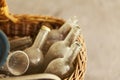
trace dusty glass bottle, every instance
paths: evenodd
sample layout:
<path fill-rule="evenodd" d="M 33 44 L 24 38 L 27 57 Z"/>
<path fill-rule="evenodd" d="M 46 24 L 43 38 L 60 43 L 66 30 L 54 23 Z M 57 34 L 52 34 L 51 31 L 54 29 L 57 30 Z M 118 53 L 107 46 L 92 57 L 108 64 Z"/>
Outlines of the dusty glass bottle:
<path fill-rule="evenodd" d="M 31 40 L 30 36 L 26 37 L 25 37 L 14 39 L 15 40 L 10 40 L 10 49 L 11 51 L 18 50 L 22 50 L 26 48 L 31 46 L 32 44 L 32 38 Z"/>
<path fill-rule="evenodd" d="M 25 73 L 28 74 L 33 73 L 37 73 L 41 67 L 41 66 L 43 62 L 44 58 L 43 51 L 42 53 L 41 49 L 43 46 L 46 40 L 48 33 L 50 30 L 49 28 L 43 25 L 38 34 L 32 46 L 28 48 L 23 51 L 16 51 L 10 54 L 7 61 L 7 66 L 10 72 L 14 75 L 21 75 Z"/>
<path fill-rule="evenodd" d="M 74 18 L 71 18 L 67 21 L 58 29 L 54 29 L 50 31 L 48 35 L 47 40 L 45 43 L 44 47 L 43 48 L 43 52 L 46 53 L 47 53 L 48 50 L 52 44 L 58 41 L 64 40 L 67 35 L 72 27 L 74 27 L 74 26 L 78 21 L 76 17 L 72 17 Z"/>
<path fill-rule="evenodd" d="M 76 57 L 80 51 L 81 47 L 80 43 L 76 42 L 71 45 L 71 50 L 67 52 L 67 53 L 64 58 L 60 58 L 54 59 L 54 60 L 50 62 L 45 71 L 45 73 L 51 73 L 56 75 L 62 78 L 62 79 L 68 77 L 70 74 L 71 76 L 71 74 L 73 71 L 74 70 L 73 63 Z"/>
<path fill-rule="evenodd" d="M 64 57 L 66 55 L 64 54 L 68 54 L 65 52 L 68 52 L 71 48 L 70 49 L 71 44 L 75 41 L 80 34 L 81 30 L 79 26 L 77 25 L 73 27 L 68 34 L 66 38 L 62 41 L 55 42 L 49 49 L 46 55 L 45 54 L 45 59 L 43 67 L 45 69 L 49 63 L 51 61 L 56 58 Z"/>

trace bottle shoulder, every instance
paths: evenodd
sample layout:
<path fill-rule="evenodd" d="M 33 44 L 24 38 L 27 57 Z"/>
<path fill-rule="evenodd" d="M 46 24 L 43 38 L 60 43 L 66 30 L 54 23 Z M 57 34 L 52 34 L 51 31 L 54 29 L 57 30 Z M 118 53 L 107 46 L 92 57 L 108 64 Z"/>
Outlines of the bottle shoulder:
<path fill-rule="evenodd" d="M 48 35 L 48 40 L 54 39 L 53 40 L 55 39 L 56 41 L 56 39 L 61 40 L 63 39 L 63 34 L 61 33 L 57 30 L 53 30 L 49 32 Z"/>
<path fill-rule="evenodd" d="M 53 50 L 57 51 L 58 49 L 58 51 L 62 49 L 65 49 L 69 46 L 65 45 L 65 42 L 63 41 L 59 41 L 55 43 L 50 47 L 49 51 L 50 50 L 51 50 L 55 51 Z"/>
<path fill-rule="evenodd" d="M 58 57 L 64 57 L 66 53 L 70 50 L 70 47 L 66 46 L 63 41 L 59 41 L 61 42 L 56 42 L 56 43 L 52 45 L 48 51 L 47 55 L 50 55 Z"/>

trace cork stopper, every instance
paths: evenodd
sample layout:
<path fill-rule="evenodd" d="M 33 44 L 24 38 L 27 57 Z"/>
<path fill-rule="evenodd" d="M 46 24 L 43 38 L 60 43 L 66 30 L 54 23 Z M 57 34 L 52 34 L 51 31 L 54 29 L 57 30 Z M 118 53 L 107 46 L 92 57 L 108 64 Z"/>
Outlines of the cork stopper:
<path fill-rule="evenodd" d="M 51 31 L 50 28 L 44 25 L 41 27 L 42 30 Z"/>

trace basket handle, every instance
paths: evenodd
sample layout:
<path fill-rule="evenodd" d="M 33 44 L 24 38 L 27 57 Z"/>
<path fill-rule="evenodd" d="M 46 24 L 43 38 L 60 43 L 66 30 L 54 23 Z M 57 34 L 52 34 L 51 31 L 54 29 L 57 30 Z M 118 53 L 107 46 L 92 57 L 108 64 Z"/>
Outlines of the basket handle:
<path fill-rule="evenodd" d="M 15 23 L 19 22 L 18 21 L 18 19 L 14 17 L 14 16 L 9 13 L 9 10 L 7 5 L 6 0 L 0 0 L 0 15 L 5 18 L 10 20 Z"/>

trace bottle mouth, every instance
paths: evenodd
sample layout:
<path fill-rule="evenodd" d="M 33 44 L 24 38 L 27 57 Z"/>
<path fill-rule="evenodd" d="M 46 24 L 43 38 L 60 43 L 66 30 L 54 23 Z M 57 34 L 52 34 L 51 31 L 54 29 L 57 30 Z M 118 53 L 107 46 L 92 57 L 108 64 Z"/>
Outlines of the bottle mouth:
<path fill-rule="evenodd" d="M 25 52 L 21 51 L 16 51 L 12 53 L 8 56 L 7 61 L 7 67 L 10 73 L 14 75 L 21 75 L 25 73 L 28 69 L 29 65 L 29 60 L 28 56 Z"/>

